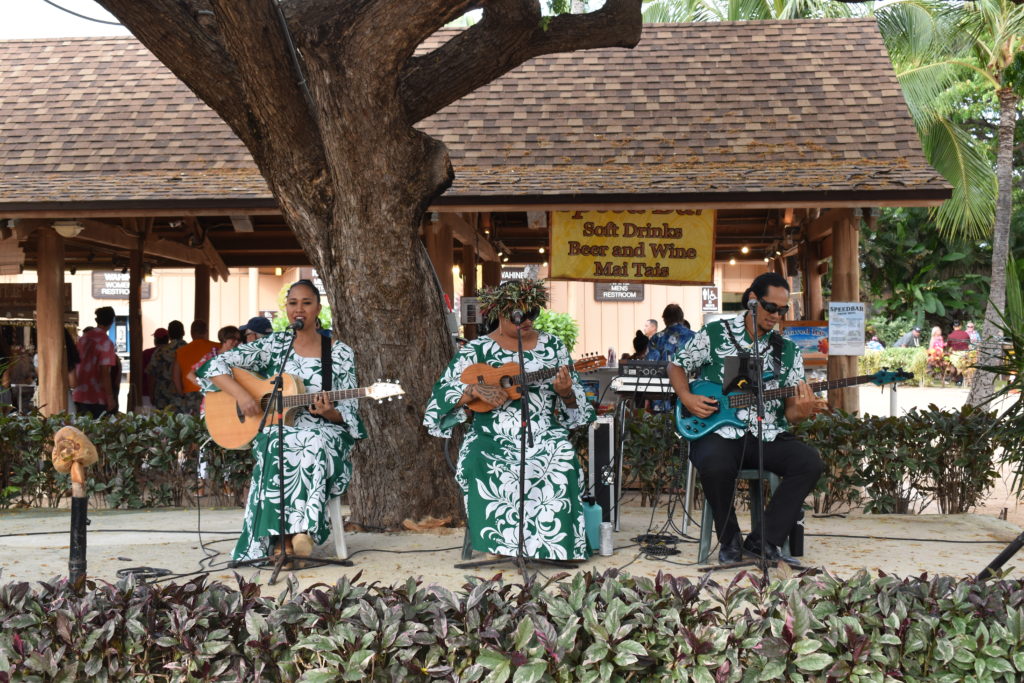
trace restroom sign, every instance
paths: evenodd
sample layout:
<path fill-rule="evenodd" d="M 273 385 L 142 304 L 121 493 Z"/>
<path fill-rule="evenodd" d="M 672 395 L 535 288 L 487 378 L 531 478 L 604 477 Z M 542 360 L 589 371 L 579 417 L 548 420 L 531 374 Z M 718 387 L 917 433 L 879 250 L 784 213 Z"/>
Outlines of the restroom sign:
<path fill-rule="evenodd" d="M 720 308 L 720 302 L 718 286 L 701 286 L 701 292 L 702 312 L 719 312 Z"/>

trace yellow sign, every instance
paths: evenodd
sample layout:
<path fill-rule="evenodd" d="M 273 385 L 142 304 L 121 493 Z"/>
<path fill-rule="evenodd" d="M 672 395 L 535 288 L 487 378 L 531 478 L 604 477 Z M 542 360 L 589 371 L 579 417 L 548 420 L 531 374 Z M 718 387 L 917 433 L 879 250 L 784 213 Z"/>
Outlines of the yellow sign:
<path fill-rule="evenodd" d="M 577 211 L 553 212 L 550 240 L 550 278 L 591 281 L 639 282 L 663 284 L 708 284 L 713 282 L 714 240 L 714 211 L 698 209 L 659 210 Z"/>

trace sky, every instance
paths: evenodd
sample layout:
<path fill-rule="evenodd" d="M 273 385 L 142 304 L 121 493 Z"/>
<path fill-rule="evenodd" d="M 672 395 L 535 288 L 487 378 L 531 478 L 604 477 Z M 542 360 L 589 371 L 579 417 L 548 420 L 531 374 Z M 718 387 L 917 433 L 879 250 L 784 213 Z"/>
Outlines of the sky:
<path fill-rule="evenodd" d="M 0 39 L 6 40 L 11 39 L 113 35 L 127 35 L 128 31 L 122 27 L 98 23 L 79 18 L 61 10 L 42 0 L 0 0 Z M 55 4 L 82 15 L 107 21 L 116 21 L 112 16 L 92 0 L 52 0 Z"/>

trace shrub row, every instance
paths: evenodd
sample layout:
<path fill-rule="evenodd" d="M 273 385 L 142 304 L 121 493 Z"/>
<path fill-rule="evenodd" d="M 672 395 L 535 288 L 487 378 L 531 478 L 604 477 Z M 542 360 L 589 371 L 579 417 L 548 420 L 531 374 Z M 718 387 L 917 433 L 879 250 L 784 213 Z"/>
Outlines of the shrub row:
<path fill-rule="evenodd" d="M 845 581 L 819 571 L 772 581 L 742 573 L 725 586 L 660 575 L 653 579 L 609 572 L 604 574 L 580 573 L 567 582 L 564 574 L 547 584 L 512 585 L 475 579 L 456 592 L 412 580 L 390 588 L 343 578 L 332 587 L 321 583 L 293 596 L 262 597 L 258 586 L 237 577 L 238 589 L 199 578 L 184 585 L 142 586 L 126 581 L 113 585 L 89 581 L 77 592 L 60 579 L 34 589 L 24 582 L 0 586 L 0 680 L 195 681 L 259 681 L 426 680 L 514 682 L 623 680 L 723 682 L 784 680 L 1017 681 L 1024 672 L 1024 584 L 1019 580 L 998 580 L 985 583 L 941 577 L 906 578 L 860 573 Z"/>
<path fill-rule="evenodd" d="M 814 508 L 817 513 L 835 512 L 864 503 L 865 511 L 879 513 L 918 513 L 935 500 L 942 514 L 963 513 L 982 502 L 998 477 L 996 449 L 1016 436 L 1001 426 L 994 413 L 967 405 L 958 411 L 941 410 L 933 404 L 926 410 L 915 409 L 900 417 L 856 416 L 846 413 L 821 414 L 797 426 L 796 431 L 818 448 L 826 464 L 826 472 L 814 493 Z"/>
<path fill-rule="evenodd" d="M 95 419 L 87 415 L 9 415 L 0 417 L 0 508 L 15 506 L 58 506 L 69 490 L 69 477 L 55 471 L 50 462 L 53 434 L 64 425 L 74 425 L 83 431 L 99 449 L 100 461 L 88 471 L 91 503 L 114 508 L 134 508 L 160 506 L 182 506 L 197 494 L 197 469 L 202 459 L 206 480 L 217 483 L 217 493 L 221 502 L 240 504 L 251 474 L 251 457 L 248 451 L 227 451 L 208 441 L 208 434 L 202 420 L 189 415 L 169 412 L 155 412 L 147 415 L 127 413 Z"/>

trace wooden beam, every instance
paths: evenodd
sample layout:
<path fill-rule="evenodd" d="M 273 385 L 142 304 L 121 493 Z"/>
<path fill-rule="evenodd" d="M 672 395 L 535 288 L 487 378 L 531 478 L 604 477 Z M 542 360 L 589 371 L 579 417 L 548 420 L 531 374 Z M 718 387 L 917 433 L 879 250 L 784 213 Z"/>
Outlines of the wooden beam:
<path fill-rule="evenodd" d="M 443 219 L 436 223 L 429 223 L 425 229 L 425 241 L 428 255 L 450 307 L 454 302 L 454 287 L 452 270 L 453 264 L 453 236 L 450 222 Z"/>
<path fill-rule="evenodd" d="M 475 250 L 472 245 L 468 244 L 463 246 L 461 253 L 461 261 L 460 266 L 463 278 L 463 286 L 462 297 L 472 297 L 476 296 L 477 289 L 476 282 L 477 262 Z M 464 326 L 463 335 L 466 339 L 471 340 L 477 337 L 477 324 L 468 324 Z"/>
<path fill-rule="evenodd" d="M 250 233 L 254 232 L 254 228 L 248 215 L 231 215 L 230 218 L 234 231 L 242 233 Z"/>
<path fill-rule="evenodd" d="M 835 224 L 841 220 L 845 220 L 848 216 L 852 214 L 852 209 L 844 209 L 834 208 L 826 211 L 808 224 L 805 233 L 809 241 L 816 242 L 820 241 L 832 233 Z"/>
<path fill-rule="evenodd" d="M 69 239 L 76 242 L 84 242 L 131 253 L 138 248 L 137 237 L 120 227 L 91 219 L 82 219 L 84 228 L 81 233 Z M 154 239 L 150 237 L 144 244 L 144 255 L 167 259 L 193 265 L 208 262 L 203 251 L 179 243 L 164 239 Z"/>
<path fill-rule="evenodd" d="M 129 311 L 128 316 L 129 346 L 129 388 L 126 410 L 137 413 L 142 411 L 142 384 L 143 380 L 142 351 L 143 341 L 141 307 L 141 290 L 144 274 L 144 249 L 147 235 L 151 233 L 153 219 L 131 220 L 136 236 L 136 247 L 131 253 L 129 283 Z"/>
<path fill-rule="evenodd" d="M 497 251 L 485 235 L 480 234 L 470 221 L 476 223 L 475 219 L 468 220 L 461 214 L 445 212 L 438 213 L 440 223 L 445 225 L 451 230 L 452 236 L 464 245 L 471 244 L 475 247 L 481 261 L 498 261 Z"/>
<path fill-rule="evenodd" d="M 201 320 L 209 326 L 210 302 L 210 285 L 211 275 L 209 266 L 205 265 L 197 265 L 194 270 L 195 284 L 194 315 L 193 320 Z"/>
<path fill-rule="evenodd" d="M 221 280 L 226 282 L 229 277 L 229 270 L 211 242 L 207 235 L 201 247 L 206 259 L 206 263 L 210 266 L 213 275 Z"/>
<path fill-rule="evenodd" d="M 41 227 L 36 230 L 38 234 L 38 284 L 36 292 L 36 318 L 39 373 L 39 410 L 45 417 L 67 411 L 67 365 L 63 324 L 64 316 L 63 278 L 64 272 L 63 239 L 50 227 Z"/>
<path fill-rule="evenodd" d="M 832 302 L 860 302 L 859 279 L 859 221 L 854 219 L 851 211 L 844 218 L 836 223 L 833 234 L 834 247 L 832 287 Z M 828 369 L 829 380 L 833 380 L 856 376 L 857 372 L 857 356 L 837 356 L 829 354 Z M 853 413 L 859 412 L 859 394 L 856 387 L 829 391 L 828 401 L 831 407 Z"/>

